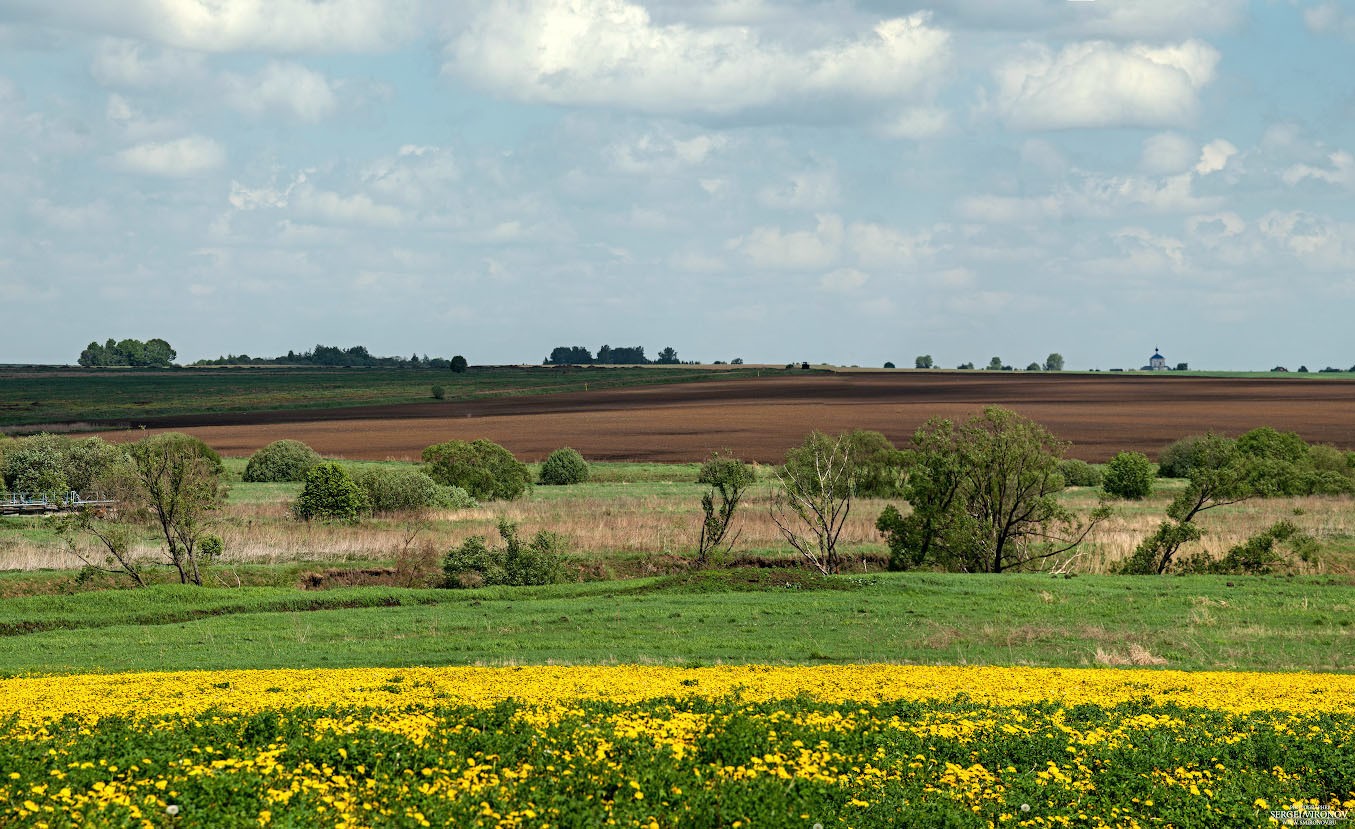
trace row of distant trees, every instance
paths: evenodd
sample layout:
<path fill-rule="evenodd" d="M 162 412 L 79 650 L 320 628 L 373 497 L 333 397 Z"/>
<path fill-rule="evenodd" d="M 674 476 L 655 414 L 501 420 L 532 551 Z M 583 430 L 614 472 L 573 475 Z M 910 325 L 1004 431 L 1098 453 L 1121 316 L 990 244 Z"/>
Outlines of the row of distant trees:
<path fill-rule="evenodd" d="M 595 356 L 588 348 L 581 346 L 557 346 L 542 362 L 546 365 L 586 365 L 590 364 L 617 365 L 669 364 L 675 365 L 681 363 L 676 350 L 670 346 L 661 350 L 656 358 L 652 360 L 646 357 L 644 346 L 614 347 L 605 344 L 600 347 Z"/>
<path fill-rule="evenodd" d="M 200 360 L 193 364 L 199 366 L 222 365 L 300 365 L 334 367 L 379 367 L 449 369 L 456 372 L 465 371 L 469 364 L 463 356 L 457 355 L 449 359 L 425 355 L 413 354 L 408 358 L 389 356 L 385 357 L 372 355 L 366 347 L 360 345 L 347 348 L 317 345 L 311 350 L 299 353 L 290 350 L 285 356 L 271 357 L 251 357 L 246 354 L 221 356 L 217 358 Z"/>
<path fill-rule="evenodd" d="M 1025 371 L 1064 371 L 1065 363 L 1064 357 L 1058 353 L 1050 353 L 1043 363 L 1033 362 L 1026 367 Z M 985 370 L 998 371 L 1013 371 L 1014 367 L 1005 363 L 999 356 L 993 356 Z M 931 355 L 920 355 L 915 358 L 915 369 L 932 369 L 937 367 L 936 363 Z M 975 370 L 975 364 L 971 362 L 958 364 L 957 370 Z M 886 362 L 884 368 L 896 368 L 895 364 L 891 362 Z"/>
<path fill-rule="evenodd" d="M 110 338 L 102 345 L 93 341 L 81 352 L 77 364 L 88 367 L 103 366 L 155 367 L 162 366 L 170 366 L 177 355 L 175 350 L 164 339 L 154 338 L 144 342 L 136 339 L 127 339 L 116 341 Z"/>

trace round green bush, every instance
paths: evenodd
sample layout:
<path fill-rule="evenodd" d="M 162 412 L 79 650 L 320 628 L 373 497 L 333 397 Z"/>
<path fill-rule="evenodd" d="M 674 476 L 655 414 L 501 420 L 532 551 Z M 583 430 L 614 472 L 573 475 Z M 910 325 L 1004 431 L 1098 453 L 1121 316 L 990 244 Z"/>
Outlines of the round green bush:
<path fill-rule="evenodd" d="M 255 452 L 250 458 L 243 475 L 244 482 L 304 482 L 309 472 L 323 461 L 320 455 L 306 444 L 300 441 L 283 439 L 276 441 Z"/>
<path fill-rule="evenodd" d="M 25 494 L 30 496 L 66 494 L 70 487 L 67 477 L 65 449 L 67 441 L 55 435 L 43 433 L 17 440 L 5 450 L 3 476 L 5 487 L 12 492 Z"/>
<path fill-rule="evenodd" d="M 363 491 L 372 512 L 379 514 L 414 512 L 439 505 L 444 496 L 443 489 L 429 476 L 414 468 L 398 466 L 363 467 L 353 474 L 354 481 Z"/>
<path fill-rule="evenodd" d="M 490 441 L 481 439 L 471 442 L 455 440 L 427 447 L 423 452 L 424 472 L 440 484 L 460 487 L 476 500 L 511 500 L 521 496 L 528 490 L 531 480 L 528 468 L 503 447 Z"/>
<path fill-rule="evenodd" d="M 1154 475 L 1154 465 L 1145 455 L 1135 452 L 1120 452 L 1106 466 L 1103 476 L 1102 488 L 1109 495 L 1127 499 L 1142 499 L 1151 493 Z"/>
<path fill-rule="evenodd" d="M 1102 484 L 1103 476 L 1100 470 L 1091 464 L 1078 459 L 1065 459 L 1059 463 L 1059 470 L 1067 486 L 1090 487 L 1098 487 Z"/>
<path fill-rule="evenodd" d="M 97 437 L 91 437 L 81 440 L 72 440 L 66 445 L 65 458 L 65 467 L 67 482 L 71 489 L 83 493 L 98 487 L 107 472 L 120 463 L 126 460 L 125 450 L 117 445 L 111 444 Z"/>
<path fill-rule="evenodd" d="M 580 453 L 570 447 L 564 447 L 551 453 L 541 467 L 539 481 L 542 485 L 568 485 L 586 482 L 590 476 L 589 466 Z"/>
<path fill-rule="evenodd" d="M 309 521 L 313 519 L 340 521 L 354 523 L 369 509 L 365 494 L 343 467 L 336 463 L 326 462 L 315 466 L 307 475 L 304 488 L 293 505 L 293 512 L 299 519 Z"/>
<path fill-rule="evenodd" d="M 480 506 L 479 502 L 464 489 L 454 485 L 440 488 L 439 496 L 435 506 L 444 509 L 474 509 Z"/>
<path fill-rule="evenodd" d="M 1192 435 L 1180 439 L 1164 448 L 1158 458 L 1158 476 L 1166 478 L 1188 478 L 1192 470 L 1201 462 L 1201 455 L 1206 444 L 1206 435 Z"/>

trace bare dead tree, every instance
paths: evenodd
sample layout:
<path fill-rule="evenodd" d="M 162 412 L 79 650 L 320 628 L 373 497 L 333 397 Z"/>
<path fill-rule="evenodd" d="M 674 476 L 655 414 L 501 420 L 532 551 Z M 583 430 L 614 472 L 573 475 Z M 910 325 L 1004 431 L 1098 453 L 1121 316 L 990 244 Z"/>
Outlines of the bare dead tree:
<path fill-rule="evenodd" d="M 788 464 L 776 472 L 781 487 L 773 487 L 769 507 L 772 519 L 787 542 L 821 573 L 826 575 L 840 572 L 842 560 L 836 548 L 850 512 L 854 493 L 854 472 L 849 444 L 843 437 L 833 438 L 816 431 L 808 437 L 797 454 L 797 462 Z"/>

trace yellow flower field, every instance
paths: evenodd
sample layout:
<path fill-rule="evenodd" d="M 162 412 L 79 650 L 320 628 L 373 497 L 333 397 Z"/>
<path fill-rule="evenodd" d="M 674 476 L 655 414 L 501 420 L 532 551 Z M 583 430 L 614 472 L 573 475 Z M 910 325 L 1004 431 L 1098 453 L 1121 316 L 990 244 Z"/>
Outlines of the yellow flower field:
<path fill-rule="evenodd" d="M 30 677 L 0 679 L 0 826 L 330 826 L 632 827 L 1154 826 L 1267 826 L 1282 812 L 1341 815 L 1355 806 L 1355 676 L 1336 675 L 861 665 L 822 667 L 549 667 L 231 671 Z"/>
<path fill-rule="evenodd" d="M 961 693 L 984 705 L 1016 705 L 1046 701 L 1069 705 L 1088 703 L 1109 706 L 1147 696 L 1158 702 L 1237 713 L 1271 709 L 1295 713 L 1355 711 L 1355 676 L 1327 674 L 992 667 L 857 665 L 809 667 L 738 666 L 690 668 L 635 666 L 540 666 L 505 668 L 380 668 L 104 674 L 0 679 L 0 717 L 15 713 L 25 724 L 74 714 L 79 716 L 192 714 L 212 707 L 241 712 L 266 710 L 279 706 L 385 706 L 391 703 L 391 677 L 398 677 L 401 705 L 463 704 L 480 706 L 510 699 L 541 705 L 580 699 L 628 703 L 664 697 L 720 698 L 737 691 L 744 700 L 773 700 L 805 694 L 820 702 L 950 699 Z"/>

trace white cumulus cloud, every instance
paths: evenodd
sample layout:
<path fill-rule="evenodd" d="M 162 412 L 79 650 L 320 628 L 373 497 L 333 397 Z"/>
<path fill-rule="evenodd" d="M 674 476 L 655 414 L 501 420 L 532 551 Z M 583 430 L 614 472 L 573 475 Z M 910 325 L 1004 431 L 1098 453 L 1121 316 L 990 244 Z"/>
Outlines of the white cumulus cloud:
<path fill-rule="evenodd" d="M 339 100 L 333 85 L 325 75 L 294 62 L 271 61 L 256 74 L 249 76 L 226 74 L 223 79 L 228 105 L 242 113 L 255 118 L 279 114 L 305 122 L 316 122 L 327 118 L 337 110 Z"/>
<path fill-rule="evenodd" d="M 1171 126 L 1189 122 L 1197 111 L 1199 91 L 1213 80 L 1220 53 L 1203 41 L 1189 40 L 1179 44 L 1159 47 L 1142 44 L 1119 45 L 1101 40 L 1072 44 L 1055 53 L 1044 45 L 1028 45 L 1024 54 L 1001 65 L 996 70 L 995 111 L 1012 127 L 1029 130 L 1127 126 Z"/>
<path fill-rule="evenodd" d="M 743 253 L 756 268 L 798 270 L 827 268 L 839 259 L 845 236 L 845 228 L 841 217 L 833 214 L 822 214 L 817 217 L 817 224 L 814 230 L 784 232 L 778 227 L 757 227 L 746 236 L 731 241 L 728 246 Z"/>
<path fill-rule="evenodd" d="M 422 25 L 419 0 L 118 0 L 6 0 L 7 12 L 11 17 L 63 28 L 126 36 L 202 52 L 329 53 L 386 51 L 418 34 Z"/>
<path fill-rule="evenodd" d="M 1355 156 L 1345 151 L 1337 151 L 1328 155 L 1331 167 L 1321 167 L 1305 164 L 1296 164 L 1285 170 L 1282 177 L 1285 182 L 1292 186 L 1306 179 L 1311 179 L 1345 187 L 1355 187 Z"/>
<path fill-rule="evenodd" d="M 491 4 L 449 48 L 444 72 L 466 78 L 502 95 L 530 101 L 572 105 L 607 106 L 653 113 L 724 115 L 775 108 L 804 115 L 812 113 L 812 104 L 887 100 L 894 104 L 924 94 L 948 64 L 949 33 L 933 26 L 926 12 L 883 21 L 852 39 L 828 41 L 814 48 L 795 48 L 769 39 L 748 25 L 656 23 L 643 5 L 625 0 L 506 0 Z"/>
<path fill-rule="evenodd" d="M 222 166 L 226 159 L 225 149 L 216 141 L 201 135 L 192 135 L 181 138 L 162 142 L 148 142 L 136 145 L 117 153 L 114 158 L 119 167 L 131 172 L 167 177 L 189 177 L 212 171 Z"/>
<path fill-rule="evenodd" d="M 1199 161 L 1194 168 L 1195 172 L 1203 176 L 1221 171 L 1227 166 L 1229 159 L 1238 153 L 1237 148 L 1228 141 L 1221 139 L 1216 139 L 1203 147 Z"/>

